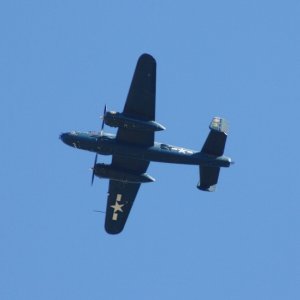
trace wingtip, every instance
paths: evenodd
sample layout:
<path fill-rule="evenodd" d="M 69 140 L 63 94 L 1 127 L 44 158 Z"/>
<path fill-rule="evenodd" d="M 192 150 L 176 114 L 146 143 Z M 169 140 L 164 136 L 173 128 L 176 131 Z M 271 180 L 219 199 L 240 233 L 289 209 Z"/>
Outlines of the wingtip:
<path fill-rule="evenodd" d="M 155 59 L 151 54 L 147 53 L 143 53 L 139 58 L 139 60 L 146 60 L 151 61 L 155 63 L 156 63 L 156 60 Z"/>
<path fill-rule="evenodd" d="M 116 235 L 122 232 L 123 230 L 123 228 L 114 228 L 106 226 L 105 225 L 105 229 L 106 233 L 107 233 L 111 235 Z"/>

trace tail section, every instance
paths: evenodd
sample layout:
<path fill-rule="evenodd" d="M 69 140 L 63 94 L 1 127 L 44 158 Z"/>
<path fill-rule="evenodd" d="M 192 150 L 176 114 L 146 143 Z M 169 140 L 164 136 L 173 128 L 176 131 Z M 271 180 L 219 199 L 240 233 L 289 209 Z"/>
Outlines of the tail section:
<path fill-rule="evenodd" d="M 220 167 L 208 167 L 200 166 L 199 169 L 200 180 L 197 186 L 198 189 L 203 191 L 214 192 L 217 184 L 220 171 Z"/>
<path fill-rule="evenodd" d="M 201 153 L 209 155 L 218 157 L 223 155 L 227 137 L 228 127 L 226 120 L 218 117 L 214 117 L 210 124 L 209 129 L 210 127 L 210 132 L 202 148 Z M 215 191 L 219 176 L 220 171 L 220 167 L 199 166 L 199 170 L 200 180 L 197 186 L 198 189 L 211 192 Z"/>
<path fill-rule="evenodd" d="M 205 142 L 201 151 L 203 153 L 216 156 L 222 156 L 224 152 L 225 145 L 227 137 L 228 127 L 226 120 L 218 117 L 214 117 L 210 124 L 209 128 L 211 130 Z"/>

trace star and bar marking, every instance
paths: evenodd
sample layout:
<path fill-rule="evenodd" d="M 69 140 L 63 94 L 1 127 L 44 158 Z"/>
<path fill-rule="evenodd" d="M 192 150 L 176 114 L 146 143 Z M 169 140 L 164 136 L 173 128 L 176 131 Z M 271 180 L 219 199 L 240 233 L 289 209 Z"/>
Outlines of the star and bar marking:
<path fill-rule="evenodd" d="M 112 219 L 113 221 L 117 221 L 118 217 L 118 212 L 123 212 L 122 207 L 125 205 L 123 204 L 119 204 L 119 202 L 120 202 L 122 198 L 122 194 L 117 194 L 116 199 L 116 200 L 115 204 L 110 206 L 111 207 L 115 210 L 114 211 Z"/>

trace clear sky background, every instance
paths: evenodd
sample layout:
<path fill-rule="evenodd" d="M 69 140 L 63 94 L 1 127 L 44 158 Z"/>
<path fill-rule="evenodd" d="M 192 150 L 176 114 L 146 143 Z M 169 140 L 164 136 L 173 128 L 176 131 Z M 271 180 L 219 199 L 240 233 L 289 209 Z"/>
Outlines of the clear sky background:
<path fill-rule="evenodd" d="M 11 1 L 0 3 L 0 106 L 1 110 L 0 203 L 0 300 L 27 299 L 113 299 L 182 299 L 231 300 L 300 299 L 300 193 L 299 189 L 300 33 L 300 4 L 299 0 L 157 1 L 37 1 Z M 167 130 L 156 134 L 156 140 L 193 149 L 200 149 L 208 133 L 208 125 L 214 115 L 228 118 L 230 129 L 225 153 L 237 162 L 232 168 L 222 170 L 216 193 L 207 193 L 196 190 L 198 167 L 152 163 L 148 171 L 157 181 L 142 186 L 123 233 L 113 237 L 104 232 L 104 215 L 93 210 L 105 210 L 108 181 L 97 179 L 91 189 L 90 182 L 94 154 L 69 148 L 57 138 L 61 132 L 73 130 L 99 130 L 101 123 L 99 119 L 105 103 L 113 110 L 122 110 L 138 57 L 146 51 L 157 59 L 157 121 L 166 126 Z M 99 161 L 110 162 L 109 157 L 99 157 Z"/>

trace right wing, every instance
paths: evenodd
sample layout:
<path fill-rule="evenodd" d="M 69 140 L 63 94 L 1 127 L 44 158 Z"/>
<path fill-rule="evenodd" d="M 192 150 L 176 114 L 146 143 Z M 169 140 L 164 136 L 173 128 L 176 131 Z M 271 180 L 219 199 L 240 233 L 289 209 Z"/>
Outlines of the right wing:
<path fill-rule="evenodd" d="M 108 233 L 113 234 L 117 234 L 121 232 L 124 227 L 133 204 L 141 184 L 139 183 L 132 183 L 110 180 L 109 185 L 108 197 L 107 204 L 105 225 L 105 229 Z M 149 161 L 145 161 L 127 158 L 119 156 L 113 155 L 112 162 L 112 166 L 122 169 L 135 172 L 139 174 L 145 173 L 149 165 Z"/>
<path fill-rule="evenodd" d="M 110 234 L 117 234 L 121 232 L 124 227 L 140 186 L 140 184 L 134 183 L 125 183 L 117 181 L 110 180 L 106 212 L 105 227 L 106 232 Z"/>
<path fill-rule="evenodd" d="M 142 54 L 137 63 L 129 91 L 123 111 L 123 114 L 132 118 L 147 121 L 155 120 L 155 105 L 156 83 L 156 61 L 150 54 Z M 154 132 L 148 131 L 131 130 L 124 128 L 119 128 L 116 137 L 117 140 L 126 143 L 144 146 L 153 146 L 154 142 Z"/>

